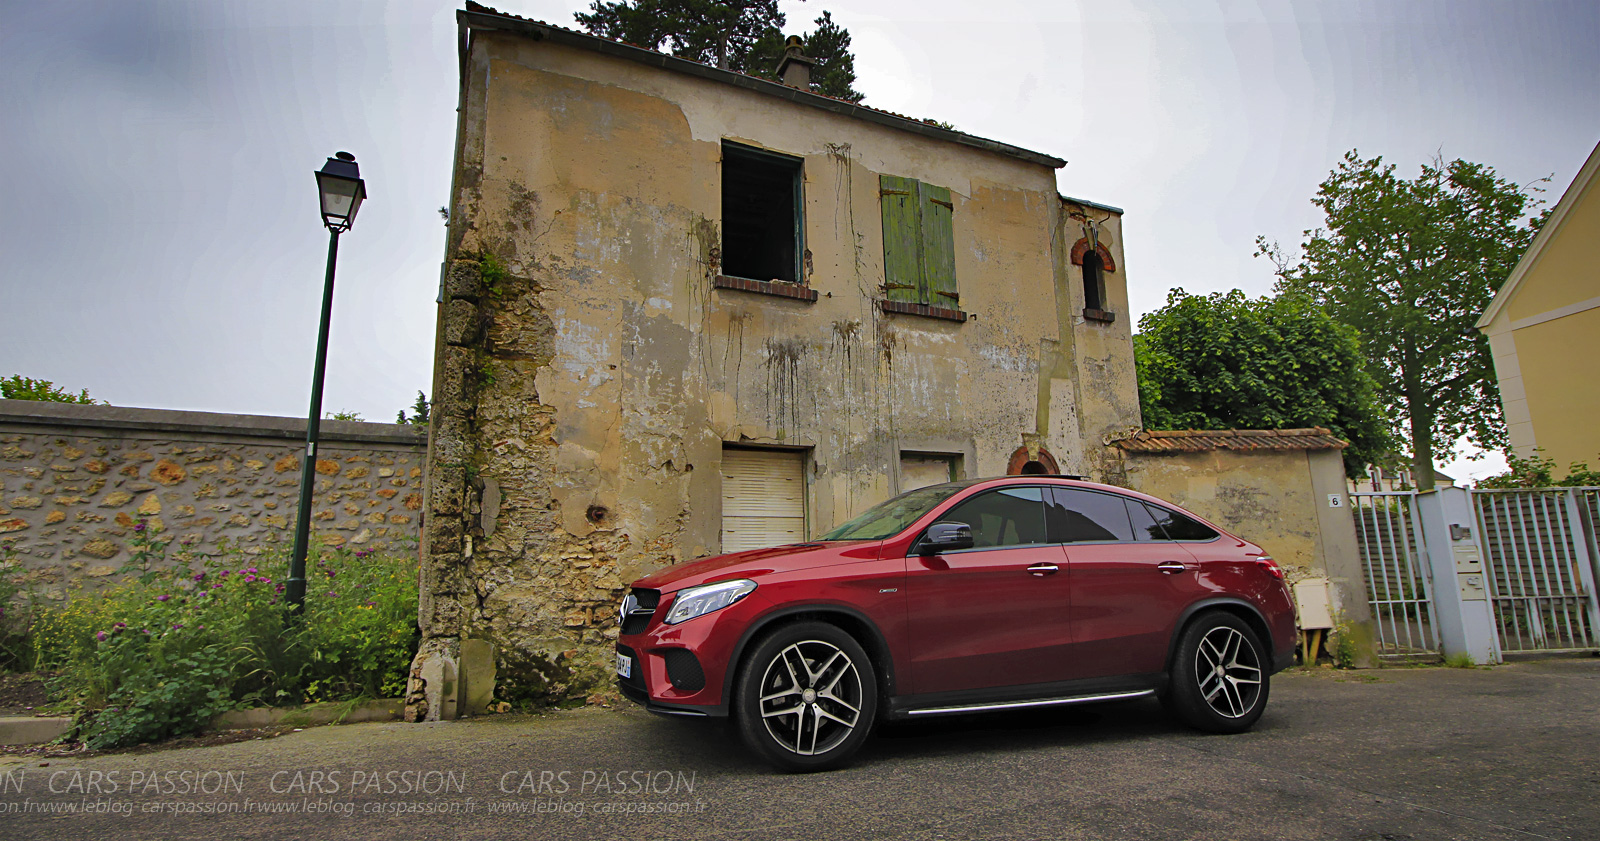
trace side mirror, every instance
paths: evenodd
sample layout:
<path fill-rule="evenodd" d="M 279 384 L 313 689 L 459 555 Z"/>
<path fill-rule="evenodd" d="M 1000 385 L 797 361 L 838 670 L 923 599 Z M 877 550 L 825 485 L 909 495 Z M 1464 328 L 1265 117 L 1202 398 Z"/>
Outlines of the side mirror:
<path fill-rule="evenodd" d="M 974 543 L 970 525 L 957 522 L 942 522 L 931 525 L 918 545 L 918 552 L 924 555 L 935 554 L 945 551 L 973 548 Z"/>

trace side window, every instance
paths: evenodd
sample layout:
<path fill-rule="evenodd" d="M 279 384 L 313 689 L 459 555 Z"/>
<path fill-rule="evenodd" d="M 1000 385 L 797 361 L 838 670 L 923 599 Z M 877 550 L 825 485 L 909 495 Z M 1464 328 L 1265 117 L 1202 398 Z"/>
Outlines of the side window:
<path fill-rule="evenodd" d="M 891 302 L 922 305 L 949 310 L 958 310 L 959 300 L 954 273 L 953 204 L 949 189 L 923 183 L 915 179 L 882 175 L 880 181 L 885 270 L 886 297 Z"/>
<path fill-rule="evenodd" d="M 1122 497 L 1092 491 L 1063 488 L 1052 488 L 1053 503 L 1048 510 L 1052 542 L 1067 543 L 1121 541 L 1126 542 L 1134 539 L 1128 513 Z"/>
<path fill-rule="evenodd" d="M 959 503 L 939 518 L 937 522 L 960 522 L 970 526 L 974 537 L 974 548 L 992 548 L 1047 543 L 1042 489 L 1034 487 L 1007 488 L 983 493 Z"/>
<path fill-rule="evenodd" d="M 1203 542 L 1218 538 L 1217 532 L 1187 516 L 1165 508 L 1151 506 L 1151 513 L 1155 516 L 1158 523 L 1169 539 L 1179 541 Z"/>
<path fill-rule="evenodd" d="M 803 160 L 725 141 L 722 146 L 722 197 L 723 229 L 722 270 L 725 275 L 763 281 L 801 282 L 800 257 L 803 252 L 801 208 L 802 204 Z"/>
<path fill-rule="evenodd" d="M 1137 500 L 1130 499 L 1126 500 L 1128 512 L 1132 523 L 1135 539 L 1140 542 L 1165 541 L 1169 539 L 1165 532 L 1145 504 Z"/>

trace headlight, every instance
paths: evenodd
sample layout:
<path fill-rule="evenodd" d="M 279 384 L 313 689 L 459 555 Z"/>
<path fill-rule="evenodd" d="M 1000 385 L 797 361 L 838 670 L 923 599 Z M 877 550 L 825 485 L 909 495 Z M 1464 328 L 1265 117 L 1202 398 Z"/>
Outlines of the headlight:
<path fill-rule="evenodd" d="M 756 589 L 756 583 L 744 578 L 688 588 L 678 593 L 671 609 L 665 620 L 666 624 L 677 624 L 728 606 L 738 601 Z"/>

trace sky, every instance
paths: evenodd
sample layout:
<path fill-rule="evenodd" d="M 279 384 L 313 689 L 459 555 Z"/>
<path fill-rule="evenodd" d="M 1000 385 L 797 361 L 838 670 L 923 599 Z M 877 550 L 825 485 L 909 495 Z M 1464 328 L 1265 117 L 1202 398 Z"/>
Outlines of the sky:
<path fill-rule="evenodd" d="M 370 196 L 340 246 L 324 408 L 386 422 L 430 385 L 437 283 L 445 236 L 438 208 L 448 202 L 457 84 L 455 2 L 335 0 L 0 0 L 0 343 L 0 374 L 36 377 L 121 405 L 304 417 L 308 401 L 328 236 L 318 217 L 314 171 L 337 150 L 355 153 Z M 825 8 L 850 32 L 865 105 L 951 122 L 960 130 L 1066 158 L 1057 180 L 1063 194 L 1124 208 L 1125 269 L 1134 318 L 1161 306 L 1170 290 L 1271 292 L 1272 265 L 1253 255 L 1258 234 L 1292 247 L 1321 219 L 1309 199 L 1344 152 L 1381 155 L 1408 176 L 1436 155 L 1485 163 L 1519 185 L 1549 178 L 1547 200 L 1557 200 L 1600 137 L 1594 82 L 1600 71 L 1600 2 L 1331 2 L 828 0 L 781 0 L 792 33 L 808 29 Z M 567 26 L 586 2 L 498 0 L 501 11 Z M 1444 465 L 1457 479 L 1500 469 L 1494 459 Z"/>

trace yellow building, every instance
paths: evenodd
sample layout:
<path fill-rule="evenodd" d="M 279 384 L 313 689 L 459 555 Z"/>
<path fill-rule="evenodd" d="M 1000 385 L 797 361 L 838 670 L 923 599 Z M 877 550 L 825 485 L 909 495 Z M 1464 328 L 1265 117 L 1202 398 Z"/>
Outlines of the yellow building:
<path fill-rule="evenodd" d="M 1600 392 L 1591 364 L 1600 357 L 1600 187 L 1600 148 L 1598 144 L 1512 273 L 1477 323 L 1477 328 L 1488 336 L 1492 349 L 1512 450 L 1525 459 L 1538 453 L 1553 460 L 1561 472 L 1575 461 L 1600 467 Z"/>

